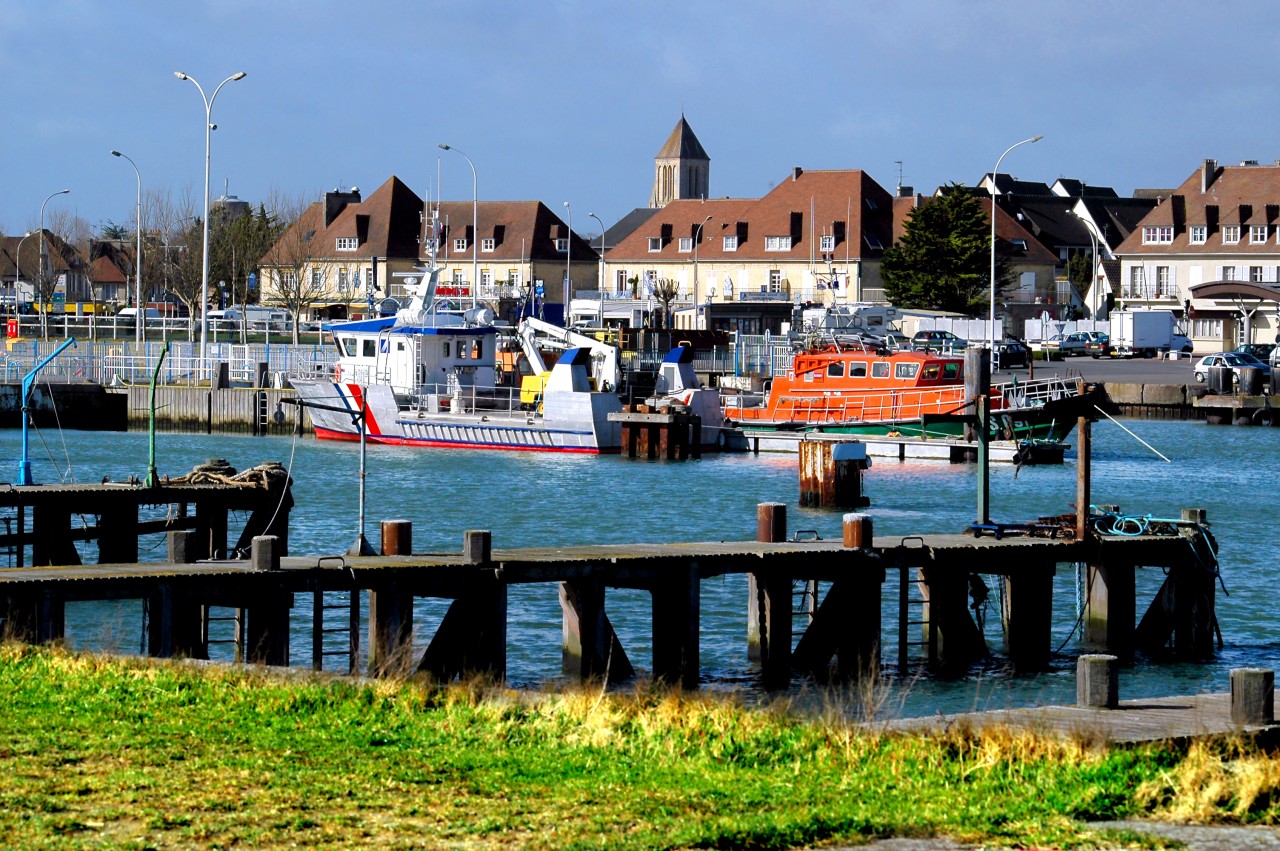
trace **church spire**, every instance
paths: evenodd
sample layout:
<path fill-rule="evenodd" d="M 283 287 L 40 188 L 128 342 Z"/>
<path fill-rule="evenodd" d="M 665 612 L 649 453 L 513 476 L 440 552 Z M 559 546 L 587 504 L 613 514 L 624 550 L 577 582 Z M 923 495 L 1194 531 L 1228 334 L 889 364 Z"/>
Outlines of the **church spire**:
<path fill-rule="evenodd" d="M 672 200 L 691 198 L 706 198 L 709 192 L 709 157 L 682 113 L 676 126 L 655 158 L 655 178 L 649 206 L 660 209 Z"/>

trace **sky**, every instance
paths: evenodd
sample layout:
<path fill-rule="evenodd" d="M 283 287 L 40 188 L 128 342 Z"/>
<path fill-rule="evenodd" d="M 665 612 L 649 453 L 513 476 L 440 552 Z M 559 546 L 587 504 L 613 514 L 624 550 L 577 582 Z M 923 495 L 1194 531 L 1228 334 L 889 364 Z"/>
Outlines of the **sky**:
<path fill-rule="evenodd" d="M 117 148 L 136 162 L 145 191 L 200 199 L 203 191 L 204 103 L 196 86 L 172 73 L 187 72 L 210 96 L 222 80 L 241 70 L 248 76 L 223 86 L 212 108 L 211 196 L 228 193 L 256 204 L 272 196 L 318 200 L 327 189 L 359 187 L 367 195 L 395 174 L 421 196 L 464 201 L 472 197 L 472 170 L 448 144 L 472 158 L 480 200 L 541 200 L 561 215 L 568 200 L 576 231 L 598 234 L 591 212 L 608 224 L 649 201 L 655 156 L 683 112 L 711 158 L 711 196 L 759 198 L 793 169 L 861 169 L 890 191 L 900 182 L 926 194 L 951 181 L 974 185 L 1012 143 L 1042 133 L 1004 158 L 1000 171 L 1047 183 L 1064 176 L 1118 190 L 1176 187 L 1208 157 L 1224 162 L 1280 160 L 1280 80 L 1273 61 L 1280 34 L 1280 3 L 1264 2 L 1233 10 L 1182 0 L 1153 3 L 1045 0 L 848 0 L 628 2 L 564 0 L 520 3 L 419 0 L 161 0 L 0 0 L 0 232 L 35 228 L 46 196 L 69 187 L 45 206 L 78 216 L 93 226 L 132 222 L 137 184 L 133 168 L 108 152 Z"/>

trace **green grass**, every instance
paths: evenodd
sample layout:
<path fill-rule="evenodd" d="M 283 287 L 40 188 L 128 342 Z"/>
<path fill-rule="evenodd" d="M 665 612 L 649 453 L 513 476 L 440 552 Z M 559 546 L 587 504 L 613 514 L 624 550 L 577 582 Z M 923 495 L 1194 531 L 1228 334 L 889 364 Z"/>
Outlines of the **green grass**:
<path fill-rule="evenodd" d="M 1003 846 L 1089 847 L 1103 841 L 1084 821 L 1171 811 L 1187 797 L 1183 786 L 1200 787 L 1215 766 L 1267 757 L 1240 749 L 1189 756 L 1166 746 L 1111 748 L 1006 731 L 904 737 L 857 728 L 842 720 L 837 705 L 823 718 L 793 716 L 782 706 L 748 709 L 736 702 L 642 689 L 623 696 L 587 692 L 534 696 L 475 683 L 443 688 L 420 684 L 280 677 L 255 671 L 86 656 L 4 644 L 0 655 L 0 835 L 10 847 L 315 846 L 329 847 L 782 848 L 858 842 L 881 836 L 947 836 Z M 1230 795 L 1202 797 L 1195 817 L 1274 821 L 1275 782 L 1251 770 Z"/>

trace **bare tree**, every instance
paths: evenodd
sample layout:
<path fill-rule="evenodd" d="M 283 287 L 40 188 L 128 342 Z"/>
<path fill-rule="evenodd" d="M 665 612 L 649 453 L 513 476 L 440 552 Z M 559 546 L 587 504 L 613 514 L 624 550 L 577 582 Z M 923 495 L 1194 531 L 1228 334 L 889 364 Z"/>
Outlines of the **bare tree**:
<path fill-rule="evenodd" d="M 663 324 L 669 330 L 673 328 L 671 305 L 677 298 L 679 291 L 679 284 L 675 279 L 667 278 L 660 278 L 653 285 L 653 297 L 660 303 L 663 315 Z"/>
<path fill-rule="evenodd" d="M 262 262 L 264 276 L 270 276 L 270 282 L 264 282 L 264 289 L 271 289 L 293 316 L 293 343 L 299 343 L 299 324 L 304 314 L 314 303 L 329 295 L 330 288 L 328 263 L 318 262 L 317 251 L 321 248 L 313 243 L 313 236 L 322 229 L 323 208 L 321 204 L 308 204 L 301 196 L 292 198 L 273 194 L 268 203 L 268 209 L 276 221 L 288 224 L 264 254 Z"/>

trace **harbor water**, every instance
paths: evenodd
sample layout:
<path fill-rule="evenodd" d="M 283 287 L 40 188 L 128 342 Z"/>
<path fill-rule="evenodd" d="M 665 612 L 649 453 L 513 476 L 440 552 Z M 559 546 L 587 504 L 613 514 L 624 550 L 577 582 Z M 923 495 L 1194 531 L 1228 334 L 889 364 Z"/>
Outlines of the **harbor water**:
<path fill-rule="evenodd" d="M 431 450 L 368 446 L 366 535 L 376 545 L 380 519 L 412 520 L 414 552 L 459 551 L 466 529 L 489 529 L 495 548 L 603 543 L 752 540 L 759 502 L 787 503 L 789 533 L 840 539 L 841 511 L 801 508 L 795 455 L 709 455 L 698 461 L 664 463 L 535 453 Z M 1169 459 L 1164 461 L 1113 422 L 1094 425 L 1093 503 L 1118 505 L 1126 513 L 1177 519 L 1182 508 L 1204 508 L 1220 545 L 1222 580 L 1216 609 L 1225 646 L 1212 663 L 1138 664 L 1121 672 L 1121 697 L 1134 698 L 1226 690 L 1230 667 L 1275 667 L 1280 646 L 1280 627 L 1271 586 L 1278 560 L 1272 539 L 1280 517 L 1274 462 L 1280 430 L 1164 421 L 1127 421 L 1125 425 Z M 293 555 L 344 553 L 357 538 L 360 447 L 312 440 L 163 433 L 158 438 L 157 467 L 161 475 L 180 475 L 209 458 L 225 458 L 239 470 L 274 460 L 289 466 L 294 482 L 290 542 Z M 890 571 L 885 586 L 883 715 L 907 716 L 1074 701 L 1081 571 L 1075 565 L 1061 564 L 1054 584 L 1053 663 L 1048 672 L 1015 675 L 996 657 L 959 678 L 942 680 L 923 674 L 895 678 L 897 571 Z M 959 532 L 975 519 L 976 468 L 939 462 L 895 462 L 878 459 L 863 478 L 876 537 Z M 124 480 L 147 472 L 145 433 L 33 433 L 30 452 L 36 482 Z M 745 577 L 707 579 L 702 585 L 701 658 L 704 688 L 758 694 L 757 672 L 746 656 Z M 533 688 L 559 679 L 561 628 L 557 588 L 550 586 L 514 586 L 509 593 L 508 678 L 516 686 Z M 1023 522 L 1074 511 L 1075 465 L 1070 451 L 1065 465 L 1038 467 L 992 466 L 992 519 L 999 522 Z M 69 604 L 66 635 L 71 646 L 138 653 L 142 631 L 141 604 L 128 602 Z M 609 591 L 608 613 L 634 665 L 643 672 L 649 664 L 649 597 L 641 591 Z M 293 665 L 310 666 L 310 598 L 299 594 L 294 610 Z M 446 609 L 446 601 L 422 600 L 415 612 L 416 648 L 422 649 Z M 15 474 L 22 448 L 18 430 L 0 431 L 0 458 Z M 1147 568 L 1138 577 L 1139 618 L 1164 578 L 1160 569 Z M 994 650 L 1001 641 L 995 581 L 984 628 Z M 142 560 L 164 560 L 163 535 L 142 540 Z"/>

